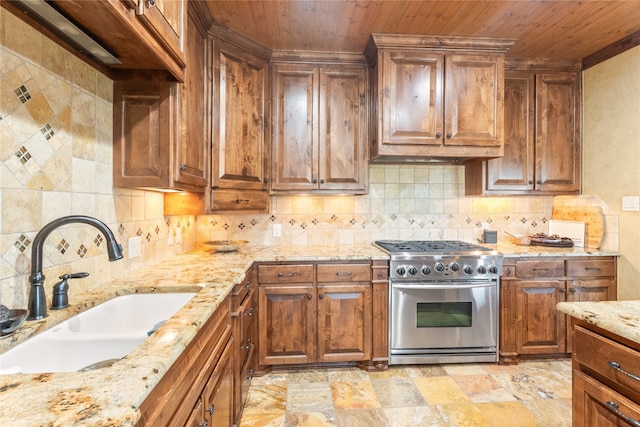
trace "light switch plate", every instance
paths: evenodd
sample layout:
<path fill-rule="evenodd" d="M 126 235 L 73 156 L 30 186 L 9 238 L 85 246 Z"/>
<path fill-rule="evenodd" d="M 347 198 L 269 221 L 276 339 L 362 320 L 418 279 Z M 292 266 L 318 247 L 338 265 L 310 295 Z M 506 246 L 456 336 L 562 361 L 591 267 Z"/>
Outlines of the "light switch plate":
<path fill-rule="evenodd" d="M 179 226 L 175 231 L 175 244 L 177 245 L 181 244 L 182 241 L 181 236 L 181 229 Z"/>
<path fill-rule="evenodd" d="M 139 257 L 141 253 L 141 239 L 140 235 L 135 237 L 130 237 L 128 240 L 128 258 L 131 259 L 137 257 Z"/>
<path fill-rule="evenodd" d="M 173 229 L 172 231 L 171 227 L 168 231 L 167 241 L 167 245 L 169 246 L 173 245 L 174 241 Z"/>
<path fill-rule="evenodd" d="M 281 237 L 282 231 L 282 225 L 280 224 L 273 224 L 273 237 Z"/>
<path fill-rule="evenodd" d="M 625 211 L 640 211 L 640 196 L 623 196 L 622 199 L 622 210 Z"/>

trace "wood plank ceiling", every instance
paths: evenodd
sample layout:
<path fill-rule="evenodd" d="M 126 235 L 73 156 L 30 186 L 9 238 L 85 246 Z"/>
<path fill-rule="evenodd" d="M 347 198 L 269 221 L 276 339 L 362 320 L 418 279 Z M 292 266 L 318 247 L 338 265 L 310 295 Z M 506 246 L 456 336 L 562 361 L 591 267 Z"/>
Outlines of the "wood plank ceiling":
<path fill-rule="evenodd" d="M 519 39 L 506 56 L 514 58 L 538 58 L 580 60 L 640 30 L 640 0 L 570 0 L 440 1 L 432 0 L 428 1 L 308 0 L 208 0 L 208 6 L 216 20 L 273 49 L 362 52 L 371 33 L 385 33 L 512 38 Z"/>

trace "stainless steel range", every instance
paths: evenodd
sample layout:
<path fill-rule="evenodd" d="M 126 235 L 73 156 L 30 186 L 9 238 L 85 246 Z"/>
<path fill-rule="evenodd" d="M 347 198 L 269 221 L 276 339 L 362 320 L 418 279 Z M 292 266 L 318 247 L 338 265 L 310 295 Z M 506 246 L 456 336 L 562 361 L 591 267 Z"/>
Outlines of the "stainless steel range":
<path fill-rule="evenodd" d="M 390 313 L 389 320 L 390 364 L 458 363 L 463 362 L 496 362 L 498 358 L 499 282 L 502 271 L 502 255 L 492 249 L 466 242 L 446 240 L 426 241 L 410 241 L 384 240 L 375 242 L 376 246 L 390 254 Z"/>

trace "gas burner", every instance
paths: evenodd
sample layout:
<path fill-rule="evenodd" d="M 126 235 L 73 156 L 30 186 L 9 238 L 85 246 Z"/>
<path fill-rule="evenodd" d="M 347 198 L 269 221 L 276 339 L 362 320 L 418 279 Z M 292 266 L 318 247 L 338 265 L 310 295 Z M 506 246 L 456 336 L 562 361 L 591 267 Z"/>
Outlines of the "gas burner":
<path fill-rule="evenodd" d="M 492 249 L 471 243 L 455 240 L 412 241 L 394 240 L 375 241 L 375 245 L 390 253 L 397 252 L 418 252 L 443 253 L 485 252 L 489 253 L 494 251 Z"/>

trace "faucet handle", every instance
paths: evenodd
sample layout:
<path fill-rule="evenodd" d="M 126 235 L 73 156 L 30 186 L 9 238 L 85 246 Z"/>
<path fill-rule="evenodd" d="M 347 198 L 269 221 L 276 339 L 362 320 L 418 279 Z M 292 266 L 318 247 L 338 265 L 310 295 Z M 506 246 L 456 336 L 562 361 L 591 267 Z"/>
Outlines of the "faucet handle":
<path fill-rule="evenodd" d="M 81 273 L 77 273 L 65 274 L 61 276 L 59 276 L 59 279 L 65 280 L 69 279 L 82 278 L 89 276 L 89 273 L 87 272 L 79 272 Z"/>
<path fill-rule="evenodd" d="M 67 282 L 69 279 L 82 278 L 89 276 L 89 273 L 85 272 L 78 273 L 64 274 L 59 276 L 60 282 L 56 283 L 53 288 L 52 302 L 51 309 L 53 310 L 57 310 L 65 308 L 69 306 L 68 301 L 68 294 L 69 286 Z"/>

